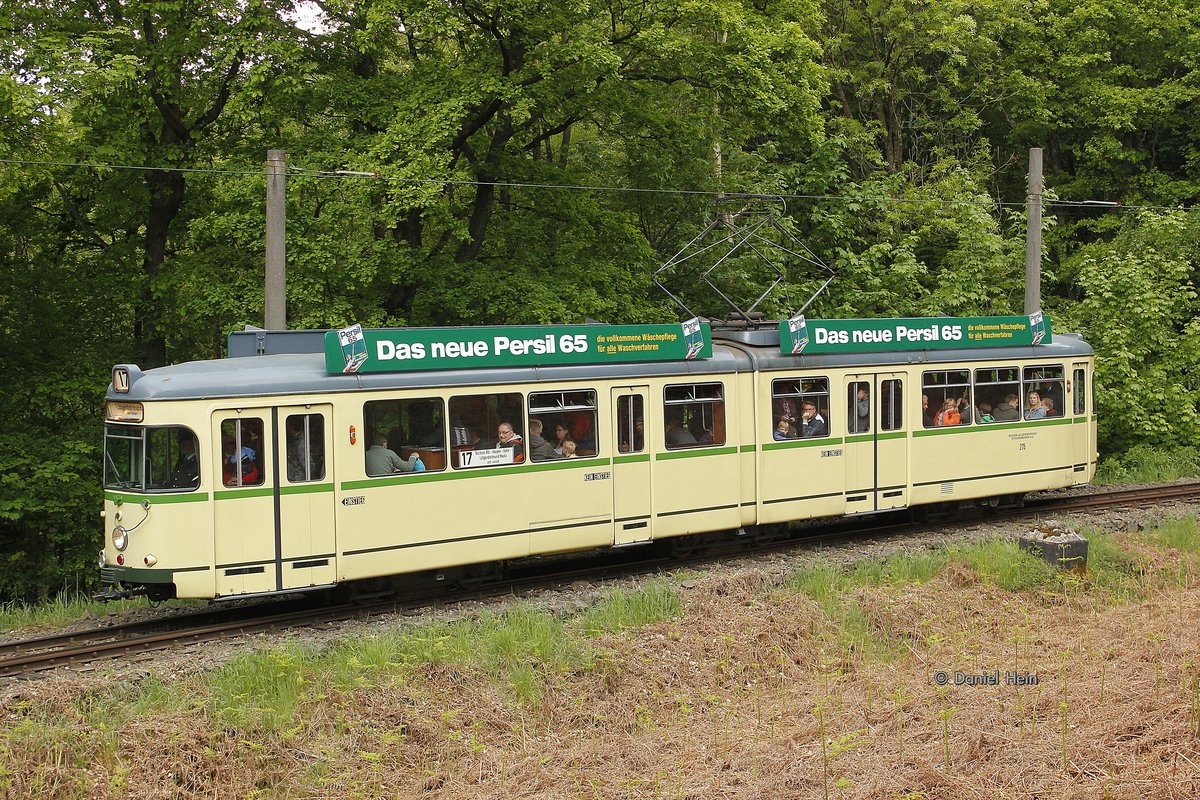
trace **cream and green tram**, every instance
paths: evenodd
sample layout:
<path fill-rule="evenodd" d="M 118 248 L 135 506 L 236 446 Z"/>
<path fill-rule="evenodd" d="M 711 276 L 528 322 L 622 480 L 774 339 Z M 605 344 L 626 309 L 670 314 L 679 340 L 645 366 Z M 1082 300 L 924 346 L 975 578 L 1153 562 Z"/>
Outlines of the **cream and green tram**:
<path fill-rule="evenodd" d="M 792 355 L 772 328 L 720 330 L 704 325 L 677 336 L 660 326 L 577 326 L 571 329 L 455 329 L 455 343 L 433 342 L 427 329 L 415 344 L 388 330 L 353 351 L 342 336 L 343 364 L 334 332 L 251 332 L 231 337 L 230 358 L 143 370 L 118 364 L 106 403 L 102 577 L 119 594 L 199 598 L 224 598 L 298 591 L 414 572 L 481 569 L 531 555 L 641 544 L 684 535 L 932 504 L 1012 502 L 1026 492 L 1087 482 L 1095 467 L 1095 420 L 1091 408 L 1092 350 L 1069 333 L 1037 346 Z M 1046 416 L 1018 407 L 1015 420 L 981 413 L 1012 394 L 1024 399 L 1036 392 L 1059 406 Z M 940 405 L 951 399 L 964 408 L 956 424 L 930 423 L 923 401 Z"/>

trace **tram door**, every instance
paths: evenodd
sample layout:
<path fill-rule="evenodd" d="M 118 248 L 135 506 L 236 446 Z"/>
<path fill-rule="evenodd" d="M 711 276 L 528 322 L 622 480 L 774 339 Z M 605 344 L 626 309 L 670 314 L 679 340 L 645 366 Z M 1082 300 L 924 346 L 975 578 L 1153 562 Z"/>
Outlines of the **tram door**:
<path fill-rule="evenodd" d="M 330 451 L 328 437 L 332 429 L 332 407 L 326 403 L 304 406 L 282 407 L 277 409 L 278 426 L 275 441 L 275 463 L 279 464 L 278 484 L 280 588 L 287 589 L 332 584 L 336 579 L 334 489 L 332 466 L 327 455 Z"/>
<path fill-rule="evenodd" d="M 613 453 L 614 531 L 614 545 L 632 544 L 651 540 L 653 536 L 653 520 L 651 502 L 651 460 L 645 434 L 646 411 L 648 407 L 649 387 L 616 387 L 612 391 L 612 407 L 614 411 L 613 438 L 611 449 Z"/>
<path fill-rule="evenodd" d="M 1072 427 L 1074 473 L 1076 482 L 1081 483 L 1086 482 L 1087 471 L 1096 447 L 1092 437 L 1093 428 L 1089 423 L 1087 363 L 1077 363 L 1073 365 L 1072 379 L 1068 386 L 1070 409 L 1074 423 Z"/>
<path fill-rule="evenodd" d="M 907 507 L 908 462 L 907 435 L 904 419 L 904 373 L 876 373 L 846 376 L 842 429 L 845 433 L 846 497 L 846 513 L 851 514 Z M 839 425 L 835 412 L 833 424 Z"/>
<path fill-rule="evenodd" d="M 213 414 L 211 436 L 214 443 L 211 467 L 214 478 L 214 522 L 215 592 L 217 596 L 272 591 L 277 590 L 275 520 L 275 492 L 276 480 L 269 446 L 272 417 L 271 408 L 220 410 Z"/>

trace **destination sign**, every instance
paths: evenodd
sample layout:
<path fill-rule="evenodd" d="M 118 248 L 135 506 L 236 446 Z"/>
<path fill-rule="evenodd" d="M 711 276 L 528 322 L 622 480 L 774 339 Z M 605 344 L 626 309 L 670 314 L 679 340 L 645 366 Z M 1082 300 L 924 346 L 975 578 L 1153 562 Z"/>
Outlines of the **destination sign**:
<path fill-rule="evenodd" d="M 780 323 L 780 349 L 785 354 L 811 354 L 1018 346 L 1049 344 L 1052 340 L 1050 320 L 1039 312 L 1029 316 L 821 320 L 806 319 L 800 316 Z"/>
<path fill-rule="evenodd" d="M 693 319 L 681 324 L 542 326 L 454 328 L 365 329 L 358 326 L 326 332 L 324 344 L 327 370 L 330 374 L 474 368 L 593 364 L 703 359 L 712 357 L 711 326 Z"/>

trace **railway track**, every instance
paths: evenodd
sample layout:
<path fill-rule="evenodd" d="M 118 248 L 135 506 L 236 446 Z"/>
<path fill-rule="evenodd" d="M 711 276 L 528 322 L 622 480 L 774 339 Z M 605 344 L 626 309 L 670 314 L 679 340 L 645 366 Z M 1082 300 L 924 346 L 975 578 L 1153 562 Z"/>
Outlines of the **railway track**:
<path fill-rule="evenodd" d="M 818 542 L 824 544 L 870 535 L 895 535 L 926 527 L 926 523 L 892 519 L 900 514 L 882 518 L 881 524 L 863 526 L 862 519 L 840 521 L 827 526 L 797 531 L 789 538 L 751 550 L 735 536 L 716 548 L 690 556 L 651 554 L 638 557 L 635 549 L 574 560 L 570 569 L 521 567 L 523 574 L 470 588 L 456 588 L 443 585 L 384 600 L 326 605 L 320 600 L 305 599 L 179 615 L 160 620 L 134 622 L 0 643 L 0 677 L 26 676 L 65 666 L 108 662 L 141 653 L 268 630 L 331 625 L 386 613 L 418 611 L 432 606 L 507 595 L 584 579 L 594 581 L 710 562 L 736 554 L 761 553 Z M 1200 481 L 1082 495 L 1038 497 L 1028 501 L 1023 509 L 993 513 L 988 520 L 1017 519 L 1118 507 L 1145 507 L 1173 501 L 1194 502 L 1200 499 Z"/>

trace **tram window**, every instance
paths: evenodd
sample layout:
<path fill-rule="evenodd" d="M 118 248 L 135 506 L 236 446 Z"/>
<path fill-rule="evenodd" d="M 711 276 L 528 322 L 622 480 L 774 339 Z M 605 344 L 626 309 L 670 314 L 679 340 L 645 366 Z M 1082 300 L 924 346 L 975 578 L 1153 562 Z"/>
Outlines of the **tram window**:
<path fill-rule="evenodd" d="M 325 476 L 325 445 L 324 420 L 322 414 L 293 414 L 287 416 L 285 423 L 286 437 L 286 473 L 289 482 L 296 483 L 323 480 Z"/>
<path fill-rule="evenodd" d="M 665 446 L 668 450 L 721 445 L 725 443 L 725 429 L 723 385 L 719 383 L 668 385 L 664 393 Z"/>
<path fill-rule="evenodd" d="M 928 412 L 924 416 L 924 427 L 943 427 L 970 424 L 972 417 L 970 370 L 944 370 L 923 373 L 922 390 L 924 398 L 928 398 Z"/>
<path fill-rule="evenodd" d="M 1074 372 L 1074 381 L 1072 389 L 1074 398 L 1073 403 L 1073 410 L 1076 415 L 1082 415 L 1086 413 L 1086 395 L 1085 391 L 1086 387 L 1085 373 L 1085 369 L 1076 369 Z"/>
<path fill-rule="evenodd" d="M 1024 416 L 1026 420 L 1058 417 L 1062 416 L 1065 408 L 1064 369 L 1060 364 L 1024 368 L 1024 387 L 1025 393 Z"/>
<path fill-rule="evenodd" d="M 126 426 L 106 425 L 105 434 L 104 485 L 107 488 L 149 491 L 189 491 L 199 487 L 199 463 L 197 436 L 189 429 L 177 426 L 155 427 L 144 429 Z"/>
<path fill-rule="evenodd" d="M 503 465 L 523 462 L 525 449 L 524 438 L 525 433 L 522 396 L 519 392 L 451 397 L 449 405 L 451 427 L 455 432 L 456 442 L 460 436 L 459 431 L 465 431 L 467 444 L 452 446 L 452 464 L 457 469 Z M 513 433 L 506 444 L 500 440 L 501 426 Z"/>
<path fill-rule="evenodd" d="M 826 436 L 829 432 L 829 380 L 825 377 L 777 379 L 772 382 L 772 436 L 776 439 L 804 438 L 805 429 L 809 432 L 807 438 Z M 805 426 L 804 409 L 805 404 L 811 404 L 815 412 L 814 417 Z"/>
<path fill-rule="evenodd" d="M 870 383 L 866 381 L 855 381 L 848 385 L 847 422 L 847 429 L 849 433 L 861 433 L 870 431 Z"/>
<path fill-rule="evenodd" d="M 222 453 L 222 481 L 225 486 L 244 486 L 261 485 L 264 481 L 263 440 L 263 420 L 256 418 L 225 419 L 221 424 Z"/>
<path fill-rule="evenodd" d="M 574 455 L 578 457 L 594 456 L 598 453 L 596 392 L 592 390 L 565 391 L 533 393 L 529 395 L 529 438 L 530 457 L 532 461 L 542 461 L 571 456 L 564 449 L 574 448 Z M 535 452 L 533 438 L 536 433 L 548 442 L 555 452 L 553 456 Z M 568 441 L 573 444 L 565 446 Z"/>
<path fill-rule="evenodd" d="M 644 402 L 641 395 L 619 396 L 617 407 L 617 430 L 620 453 L 639 453 L 645 450 L 644 424 Z"/>
<path fill-rule="evenodd" d="M 889 379 L 881 381 L 879 414 L 881 431 L 903 430 L 903 390 L 902 381 L 898 379 Z"/>
<path fill-rule="evenodd" d="M 982 424 L 1018 420 L 1020 416 L 1020 405 L 1021 389 L 1019 369 L 1015 367 L 1000 367 L 975 370 L 975 392 L 978 414 L 978 421 Z"/>
<path fill-rule="evenodd" d="M 364 403 L 364 426 L 367 446 L 364 450 L 364 459 L 368 475 L 377 476 L 412 472 L 415 461 L 412 456 L 416 454 L 427 471 L 440 471 L 446 468 L 446 437 L 442 398 L 418 398 L 371 401 Z M 377 450 L 373 456 L 370 451 L 379 445 L 391 451 L 392 456 Z"/>

